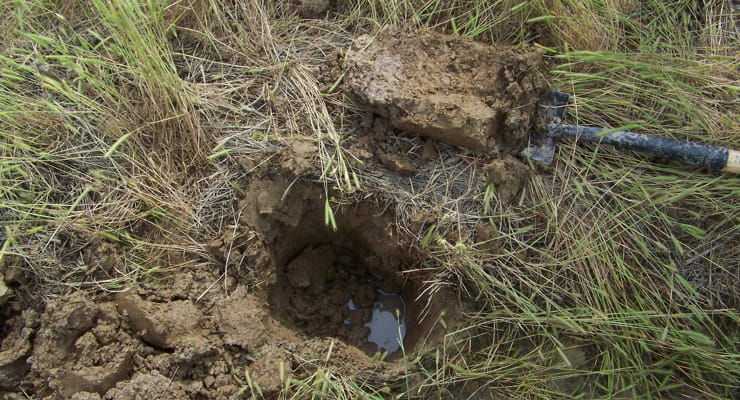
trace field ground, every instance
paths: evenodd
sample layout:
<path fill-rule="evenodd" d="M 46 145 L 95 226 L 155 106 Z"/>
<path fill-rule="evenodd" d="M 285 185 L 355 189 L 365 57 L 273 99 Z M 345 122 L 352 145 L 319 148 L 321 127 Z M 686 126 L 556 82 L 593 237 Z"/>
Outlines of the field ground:
<path fill-rule="evenodd" d="M 431 398 L 496 399 L 739 398 L 740 179 L 626 151 L 562 141 L 551 167 L 518 160 L 515 149 L 532 128 L 531 112 L 544 85 L 571 95 L 566 122 L 618 128 L 740 149 L 740 3 L 724 0 L 491 0 L 309 0 L 277 1 L 243 0 L 13 0 L 0 4 L 0 397 L 11 399 Z M 436 132 L 403 107 L 437 119 L 441 110 L 424 108 L 431 96 L 458 96 L 440 121 L 468 115 L 484 91 L 506 132 L 476 152 L 410 133 Z M 383 356 L 367 340 L 367 320 L 382 293 L 387 306 L 406 315 L 406 339 L 398 352 Z M 418 74 L 382 88 L 372 75 L 396 62 Z M 364 62 L 358 55 L 373 41 L 397 43 L 398 54 L 380 52 Z M 447 94 L 445 77 L 453 76 L 465 90 Z M 373 99 L 395 91 L 403 106 Z M 481 66 L 465 55 L 480 54 Z"/>

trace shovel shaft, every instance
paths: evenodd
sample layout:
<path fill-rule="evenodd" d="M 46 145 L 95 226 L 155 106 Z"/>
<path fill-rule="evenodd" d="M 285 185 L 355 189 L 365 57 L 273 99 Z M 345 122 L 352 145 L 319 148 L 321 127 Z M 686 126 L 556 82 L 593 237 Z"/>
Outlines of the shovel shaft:
<path fill-rule="evenodd" d="M 723 170 L 737 173 L 737 152 L 729 150 L 728 148 L 684 141 L 625 131 L 616 131 L 603 134 L 606 130 L 602 128 L 555 124 L 548 124 L 548 134 L 555 138 L 569 137 L 578 140 L 586 140 L 614 146 L 620 148 L 633 150 L 657 157 L 670 159 L 685 163 L 699 166 L 714 170 Z"/>

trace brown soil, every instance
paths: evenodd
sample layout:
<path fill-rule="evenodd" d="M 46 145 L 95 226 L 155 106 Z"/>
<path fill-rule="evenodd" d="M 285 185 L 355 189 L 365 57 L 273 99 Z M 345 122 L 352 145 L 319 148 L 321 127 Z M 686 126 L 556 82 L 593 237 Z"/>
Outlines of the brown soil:
<path fill-rule="evenodd" d="M 428 32 L 424 34 L 405 34 L 387 33 L 377 37 L 364 36 L 357 39 L 348 56 L 348 73 L 344 81 L 351 94 L 362 104 L 390 121 L 394 127 L 446 143 L 465 147 L 481 153 L 507 153 L 517 150 L 526 138 L 532 125 L 531 117 L 537 102 L 547 92 L 542 52 L 533 48 L 519 48 L 481 44 L 470 39 Z"/>
<path fill-rule="evenodd" d="M 246 373 L 266 397 L 278 392 L 291 376 L 307 376 L 320 364 L 340 373 L 378 382 L 392 382 L 404 374 L 400 351 L 381 361 L 370 357 L 379 349 L 367 340 L 370 311 L 379 290 L 402 294 L 407 307 L 404 349 L 409 356 L 423 352 L 452 330 L 461 313 L 453 291 L 427 291 L 424 283 L 429 277 L 410 240 L 399 230 L 395 208 L 388 196 L 338 193 L 315 181 L 318 147 L 311 142 L 294 142 L 278 153 L 239 162 L 249 173 L 244 198 L 234 200 L 239 221 L 202 245 L 212 256 L 192 255 L 193 263 L 164 276 L 141 281 L 138 286 L 117 294 L 72 292 L 51 298 L 35 310 L 15 292 L 34 285 L 8 267 L 0 291 L 0 397 L 21 398 L 24 392 L 39 398 L 112 399 L 228 399 L 246 388 Z M 349 150 L 366 169 L 376 165 L 397 177 L 416 175 L 425 162 L 443 156 L 431 142 L 414 149 L 389 139 L 398 129 L 484 153 L 487 177 L 497 188 L 502 201 L 509 201 L 520 189 L 529 169 L 509 155 L 528 134 L 530 112 L 544 87 L 538 51 L 486 46 L 471 41 L 428 33 L 415 37 L 401 35 L 359 39 L 351 52 L 351 64 L 344 85 L 376 114 L 357 126 L 365 132 L 349 141 Z M 80 251 L 80 255 L 102 279 L 120 269 L 121 249 L 114 244 L 95 244 Z M 331 206 L 337 229 L 325 224 L 326 204 Z M 433 216 L 418 214 L 418 225 L 429 224 Z M 351 298 L 359 309 L 352 311 L 347 304 Z M 446 324 L 436 325 L 443 310 Z"/>
<path fill-rule="evenodd" d="M 536 107 L 539 100 L 547 92 L 542 51 L 536 48 L 485 45 L 466 38 L 439 34 L 432 32 L 409 34 L 390 32 L 377 37 L 363 36 L 357 39 L 347 55 L 344 67 L 347 71 L 343 81 L 344 90 L 362 107 L 374 114 L 363 123 L 364 134 L 349 150 L 361 162 L 375 161 L 379 167 L 402 175 L 413 176 L 419 172 L 419 166 L 437 157 L 434 141 L 477 152 L 476 158 L 467 162 L 481 165 L 488 173 L 488 183 L 492 184 L 500 202 L 506 204 L 513 200 L 528 180 L 530 168 L 513 156 L 522 148 L 536 122 Z M 404 133 L 419 135 L 427 140 L 420 151 L 399 145 L 398 141 L 389 140 L 390 136 Z M 337 62 L 330 58 L 329 66 Z"/>

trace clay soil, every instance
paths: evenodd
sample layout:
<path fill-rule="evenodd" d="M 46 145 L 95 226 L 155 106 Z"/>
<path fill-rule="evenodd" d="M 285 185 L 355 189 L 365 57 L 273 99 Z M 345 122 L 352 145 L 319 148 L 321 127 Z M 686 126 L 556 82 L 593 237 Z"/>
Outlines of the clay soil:
<path fill-rule="evenodd" d="M 381 193 L 346 196 L 319 183 L 318 150 L 312 143 L 295 142 L 274 154 L 242 180 L 245 196 L 233 199 L 239 221 L 206 244 L 212 258 L 194 256 L 192 265 L 145 280 L 116 294 L 99 290 L 39 293 L 35 296 L 3 296 L 0 329 L 0 395 L 6 398 L 70 399 L 226 399 L 241 396 L 250 380 L 268 397 L 278 392 L 291 377 L 305 376 L 321 364 L 364 380 L 392 382 L 403 373 L 403 358 L 396 353 L 383 360 L 372 357 L 377 349 L 367 342 L 368 307 L 373 303 L 377 289 L 402 294 L 408 303 L 408 332 L 404 344 L 407 354 L 422 353 L 453 328 L 460 311 L 455 290 L 425 293 L 424 258 L 414 250 L 419 245 L 400 231 L 391 198 Z M 341 88 L 372 114 L 358 125 L 359 136 L 350 141 L 349 151 L 369 167 L 397 177 L 413 175 L 422 164 L 439 156 L 433 146 L 412 153 L 387 138 L 392 134 L 419 135 L 432 144 L 436 141 L 476 152 L 487 161 L 488 178 L 496 184 L 503 200 L 514 197 L 529 173 L 528 167 L 511 156 L 526 138 L 535 102 L 544 90 L 540 51 L 487 46 L 469 40 L 434 34 L 358 38 L 342 68 L 349 71 Z M 3 289 L 25 294 L 37 290 L 19 259 L 5 259 Z M 84 257 L 98 259 L 98 273 L 115 274 L 117 245 L 103 241 L 84 250 Z M 334 206 L 335 229 L 325 223 L 327 195 Z M 320 15 L 324 2 L 314 2 L 304 12 Z M 443 310 L 448 318 L 445 328 L 434 324 Z M 363 310 L 352 311 L 346 306 L 350 298 Z"/>

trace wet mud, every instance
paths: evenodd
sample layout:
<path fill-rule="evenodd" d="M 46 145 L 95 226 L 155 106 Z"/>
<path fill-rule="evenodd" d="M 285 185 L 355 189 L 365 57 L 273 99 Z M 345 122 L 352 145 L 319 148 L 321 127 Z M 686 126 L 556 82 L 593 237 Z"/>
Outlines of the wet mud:
<path fill-rule="evenodd" d="M 474 151 L 487 154 L 508 153 L 518 150 L 526 139 L 533 123 L 532 117 L 537 101 L 547 92 L 542 51 L 537 49 L 486 45 L 467 38 L 429 32 L 410 34 L 384 33 L 377 37 L 365 36 L 358 38 L 347 56 L 348 72 L 344 80 L 347 90 L 362 106 L 387 119 L 395 128 L 453 145 L 465 147 Z"/>

